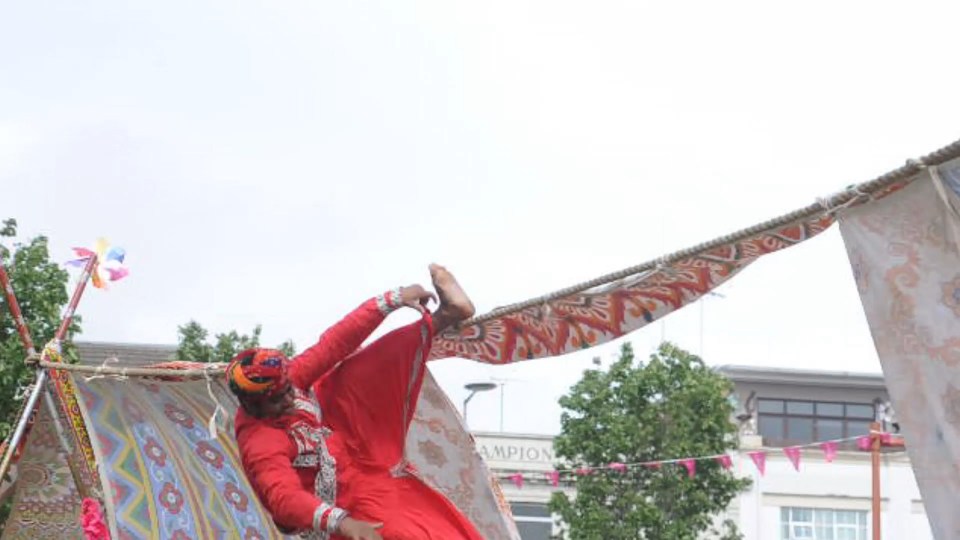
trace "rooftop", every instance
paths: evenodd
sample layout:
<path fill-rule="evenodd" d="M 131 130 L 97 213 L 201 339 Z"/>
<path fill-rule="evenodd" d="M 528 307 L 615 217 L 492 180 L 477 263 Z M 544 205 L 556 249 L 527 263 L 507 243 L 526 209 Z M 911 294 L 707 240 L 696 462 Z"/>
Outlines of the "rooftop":
<path fill-rule="evenodd" d="M 885 382 L 882 373 L 864 373 L 840 371 L 795 369 L 733 365 L 723 365 L 715 369 L 735 382 L 744 382 L 831 387 L 880 389 L 885 389 Z"/>
<path fill-rule="evenodd" d="M 173 345 L 162 345 L 134 343 L 87 342 L 75 341 L 74 345 L 76 346 L 81 363 L 93 365 L 100 365 L 112 358 L 116 358 L 125 365 L 147 365 L 167 362 L 175 359 L 177 347 Z"/>

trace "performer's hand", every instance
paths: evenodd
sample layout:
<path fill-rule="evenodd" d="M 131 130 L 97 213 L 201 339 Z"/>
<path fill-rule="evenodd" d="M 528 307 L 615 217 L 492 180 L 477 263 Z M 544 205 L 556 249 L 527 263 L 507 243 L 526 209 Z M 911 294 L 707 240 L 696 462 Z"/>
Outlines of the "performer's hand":
<path fill-rule="evenodd" d="M 426 290 L 421 285 L 412 285 L 407 287 L 402 287 L 400 293 L 400 301 L 402 305 L 416 309 L 422 313 L 426 313 L 428 304 L 431 299 L 437 302 L 437 298 L 435 294 Z"/>
<path fill-rule="evenodd" d="M 337 531 L 338 534 L 352 540 L 383 540 L 381 535 L 376 531 L 384 526 L 382 523 L 373 523 L 356 520 L 346 516 L 339 525 Z"/>

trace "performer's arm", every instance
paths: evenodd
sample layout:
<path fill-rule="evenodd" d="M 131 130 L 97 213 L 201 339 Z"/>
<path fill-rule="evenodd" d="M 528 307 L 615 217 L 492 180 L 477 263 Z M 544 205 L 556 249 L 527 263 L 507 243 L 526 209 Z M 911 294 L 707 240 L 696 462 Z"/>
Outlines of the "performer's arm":
<path fill-rule="evenodd" d="M 410 287 L 398 288 L 368 300 L 324 333 L 317 343 L 296 357 L 291 364 L 289 373 L 292 383 L 299 388 L 306 390 L 319 378 L 359 348 L 363 343 L 382 322 L 389 313 L 403 306 L 417 307 L 425 305 L 427 300 L 434 297 L 419 286 L 415 285 Z"/>
<path fill-rule="evenodd" d="M 245 470 L 252 485 L 276 523 L 282 527 L 298 530 L 321 530 L 335 532 L 347 514 L 345 510 L 335 507 L 303 488 L 292 462 L 296 454 L 295 446 L 288 436 L 280 430 L 260 430 L 238 441 Z"/>

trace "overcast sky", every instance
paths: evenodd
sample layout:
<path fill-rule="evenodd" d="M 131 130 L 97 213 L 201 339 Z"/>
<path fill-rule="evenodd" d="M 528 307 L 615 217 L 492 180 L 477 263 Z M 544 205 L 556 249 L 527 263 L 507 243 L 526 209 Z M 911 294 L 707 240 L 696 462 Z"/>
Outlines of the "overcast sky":
<path fill-rule="evenodd" d="M 397 284 L 428 283 L 427 263 L 442 262 L 455 272 L 482 311 L 540 294 L 719 236 L 808 204 L 852 183 L 871 179 L 958 137 L 957 2 L 650 2 L 622 1 L 350 2 L 310 1 L 22 2 L 0 1 L 0 217 L 17 217 L 24 235 L 48 234 L 57 260 L 68 260 L 70 245 L 91 245 L 100 235 L 127 249 L 131 276 L 108 291 L 89 290 L 81 306 L 85 340 L 174 344 L 178 325 L 194 318 L 214 331 L 247 330 L 262 322 L 267 345 L 291 338 L 302 348 L 359 302 Z M 665 336 L 711 363 L 876 372 L 880 369 L 838 231 L 834 228 L 815 240 L 759 261 L 705 302 L 688 308 L 627 337 L 644 356 Z M 584 353 L 499 368 L 454 359 L 432 364 L 433 372 L 456 403 L 462 402 L 464 382 L 505 378 L 505 430 L 552 434 L 560 428 L 558 399 L 597 355 L 609 361 L 620 346 L 617 342 Z M 499 430 L 499 394 L 478 395 L 470 404 L 471 428 Z M 386 328 L 411 320 L 397 315 Z"/>

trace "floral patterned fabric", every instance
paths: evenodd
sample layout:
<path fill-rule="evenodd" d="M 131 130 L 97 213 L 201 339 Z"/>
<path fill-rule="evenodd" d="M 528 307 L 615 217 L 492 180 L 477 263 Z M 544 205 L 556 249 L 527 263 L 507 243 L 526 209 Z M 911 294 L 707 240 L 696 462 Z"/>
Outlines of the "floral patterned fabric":
<path fill-rule="evenodd" d="M 509 505 L 503 497 L 497 481 L 491 474 L 479 453 L 457 410 L 428 371 L 424 380 L 418 405 L 406 439 L 407 460 L 415 467 L 418 477 L 441 492 L 465 513 L 484 538 L 491 540 L 519 539 L 519 535 L 511 515 Z"/>
<path fill-rule="evenodd" d="M 960 162 L 953 161 L 939 167 L 942 184 L 926 173 L 896 194 L 879 201 L 843 212 L 841 216 L 841 229 L 856 283 L 873 337 L 896 414 L 905 436 L 908 451 L 934 536 L 941 540 L 960 538 L 960 513 L 956 513 L 956 497 L 960 490 L 960 328 L 960 212 L 960 200 L 953 188 L 960 185 Z"/>

